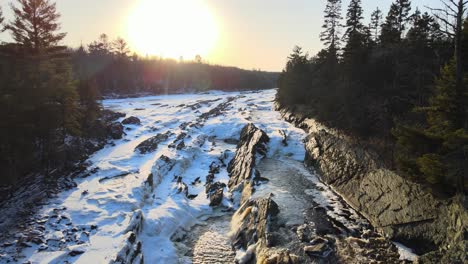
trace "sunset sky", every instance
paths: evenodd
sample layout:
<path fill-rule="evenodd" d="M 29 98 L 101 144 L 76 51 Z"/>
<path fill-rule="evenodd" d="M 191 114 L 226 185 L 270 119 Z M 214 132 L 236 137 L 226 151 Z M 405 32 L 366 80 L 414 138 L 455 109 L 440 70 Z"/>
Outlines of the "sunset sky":
<path fill-rule="evenodd" d="M 311 53 L 315 53 L 323 47 L 318 38 L 322 23 L 325 0 L 122 0 L 57 0 L 57 7 L 62 16 L 61 20 L 63 31 L 69 33 L 64 43 L 76 48 L 81 43 L 87 44 L 97 38 L 102 33 L 107 33 L 111 39 L 120 36 L 128 40 L 133 50 L 143 55 L 153 55 L 178 58 L 182 56 L 188 60 L 192 60 L 195 54 L 201 54 L 204 60 L 212 63 L 236 66 L 249 69 L 255 68 L 265 70 L 280 71 L 284 66 L 287 56 L 295 45 L 299 45 Z M 393 0 L 362 0 L 367 20 L 371 11 L 378 6 L 386 13 Z M 413 11 L 416 5 L 425 10 L 424 6 L 440 6 L 439 0 L 413 0 Z M 1 5 L 8 21 L 12 17 L 6 0 L 0 0 Z M 349 0 L 343 0 L 343 15 L 344 16 Z M 2 33 L 0 40 L 10 40 L 6 33 Z"/>

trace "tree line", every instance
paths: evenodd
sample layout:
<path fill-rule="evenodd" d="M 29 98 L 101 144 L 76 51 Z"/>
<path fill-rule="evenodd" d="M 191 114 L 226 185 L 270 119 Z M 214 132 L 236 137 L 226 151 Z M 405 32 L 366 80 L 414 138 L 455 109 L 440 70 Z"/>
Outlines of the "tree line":
<path fill-rule="evenodd" d="M 387 166 L 414 180 L 448 193 L 467 191 L 468 143 L 468 91 L 466 83 L 468 64 L 468 21 L 465 16 L 468 1 L 456 0 L 441 0 L 443 8 L 429 8 L 431 12 L 421 12 L 418 8 L 413 9 L 410 0 L 394 0 L 386 17 L 378 7 L 371 15 L 369 24 L 365 24 L 361 0 L 351 0 L 343 20 L 341 0 L 327 0 L 323 28 L 320 38 L 325 47 L 316 56 L 310 56 L 296 46 L 278 80 L 278 99 L 284 106 L 292 106 L 329 125 L 348 132 L 353 138 L 380 153 Z"/>
<path fill-rule="evenodd" d="M 12 42 L 1 42 L 0 49 L 0 184 L 11 184 L 33 172 L 51 176 L 59 169 L 69 166 L 84 157 L 70 150 L 70 145 L 85 145 L 106 138 L 106 129 L 99 100 L 102 96 L 116 94 L 131 95 L 143 93 L 171 93 L 189 91 L 193 92 L 211 89 L 230 90 L 271 88 L 275 86 L 277 74 L 258 71 L 251 71 L 206 64 L 199 57 L 194 61 L 186 62 L 157 58 L 143 58 L 134 54 L 130 56 L 130 49 L 124 39 L 120 38 L 112 41 L 104 34 L 88 45 L 75 49 L 60 45 L 66 35 L 60 28 L 60 15 L 56 8 L 55 2 L 51 0 L 17 0 L 9 5 L 13 15 L 11 21 L 5 21 L 0 6 L 0 30 L 10 33 Z"/>

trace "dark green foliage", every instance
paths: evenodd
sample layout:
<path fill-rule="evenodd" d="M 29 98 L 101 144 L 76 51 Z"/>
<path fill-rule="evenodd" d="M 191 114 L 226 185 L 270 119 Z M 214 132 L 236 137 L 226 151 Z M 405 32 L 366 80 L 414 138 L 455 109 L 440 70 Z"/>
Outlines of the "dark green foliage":
<path fill-rule="evenodd" d="M 380 41 L 384 44 L 389 44 L 398 43 L 401 39 L 407 23 L 408 22 L 411 8 L 411 4 L 409 0 L 395 0 L 395 2 L 391 4 L 390 10 L 387 16 L 385 21 L 382 26 L 381 36 L 380 37 Z"/>
<path fill-rule="evenodd" d="M 19 4 L 19 8 L 11 3 L 11 7 L 14 14 L 14 20 L 6 25 L 6 29 L 10 31 L 13 38 L 17 43 L 37 54 L 40 51 L 57 45 L 66 35 L 65 33 L 56 33 L 60 29 L 60 25 L 58 22 L 60 15 L 56 10 L 56 4 L 47 0 L 18 0 Z"/>
<path fill-rule="evenodd" d="M 397 164 L 399 168 L 415 179 L 433 184 L 457 187 L 460 178 L 467 180 L 466 165 L 468 162 L 468 158 L 466 154 L 468 149 L 468 134 L 466 129 L 457 126 L 458 115 L 459 111 L 457 102 L 458 100 L 456 90 L 456 73 L 455 64 L 452 60 L 452 62 L 443 67 L 439 78 L 435 81 L 433 94 L 429 100 L 429 106 L 417 109 L 425 114 L 426 118 L 426 125 L 423 127 L 415 127 L 400 125 L 394 131 L 397 141 Z M 467 112 L 468 108 L 468 100 L 465 95 L 464 102 L 464 108 L 460 111 Z M 468 89 L 465 88 L 465 94 L 468 94 Z"/>

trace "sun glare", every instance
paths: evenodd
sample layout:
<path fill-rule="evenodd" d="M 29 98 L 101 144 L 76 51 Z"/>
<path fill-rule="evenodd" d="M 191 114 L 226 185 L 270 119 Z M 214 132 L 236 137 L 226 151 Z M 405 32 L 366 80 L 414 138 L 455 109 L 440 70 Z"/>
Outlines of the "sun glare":
<path fill-rule="evenodd" d="M 193 59 L 197 55 L 208 56 L 211 50 L 214 46 L 218 37 L 218 30 L 214 16 L 206 4 L 201 0 L 140 0 L 129 17 L 128 22 L 127 34 L 130 43 L 134 50 L 142 55 L 153 55 L 165 57 Z"/>

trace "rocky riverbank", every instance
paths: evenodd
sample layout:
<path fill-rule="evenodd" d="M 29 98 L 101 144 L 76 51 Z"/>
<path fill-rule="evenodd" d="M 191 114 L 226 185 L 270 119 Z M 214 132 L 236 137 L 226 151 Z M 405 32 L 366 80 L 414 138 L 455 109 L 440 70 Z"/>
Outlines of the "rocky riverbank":
<path fill-rule="evenodd" d="M 468 216 L 466 208 L 466 197 L 457 196 L 449 199 L 442 199 L 433 195 L 430 190 L 419 184 L 409 181 L 392 171 L 387 169 L 380 161 L 377 154 L 368 149 L 353 143 L 344 133 L 328 128 L 292 109 L 277 106 L 277 110 L 281 112 L 283 118 L 298 127 L 305 129 L 309 134 L 306 140 L 306 162 L 317 169 L 323 181 L 334 188 L 349 204 L 367 218 L 376 229 L 390 239 L 401 243 L 413 249 L 420 255 L 420 263 L 462 263 L 466 261 Z"/>
<path fill-rule="evenodd" d="M 233 216 L 231 238 L 233 247 L 236 251 L 236 262 L 241 263 L 388 263 L 404 263 L 400 256 L 396 247 L 388 240 L 376 233 L 368 223 L 357 214 L 343 201 L 324 185 L 299 162 L 285 159 L 274 159 L 266 157 L 269 138 L 266 133 L 252 124 L 248 124 L 242 131 L 236 154 L 228 168 L 230 174 L 229 191 L 233 193 L 234 203 L 241 205 Z"/>

